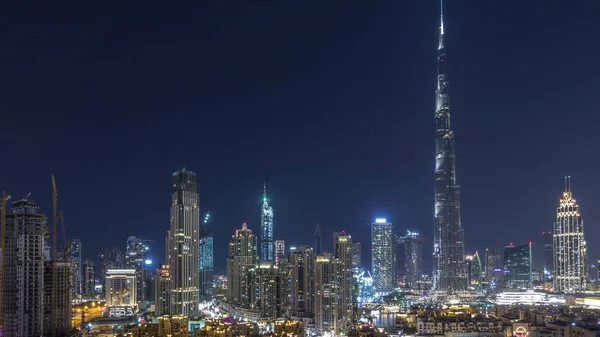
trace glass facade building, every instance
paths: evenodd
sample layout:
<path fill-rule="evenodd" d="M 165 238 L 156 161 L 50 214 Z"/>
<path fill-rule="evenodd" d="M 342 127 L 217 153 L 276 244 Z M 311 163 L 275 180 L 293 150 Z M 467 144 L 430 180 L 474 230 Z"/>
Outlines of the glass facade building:
<path fill-rule="evenodd" d="M 387 293 L 393 291 L 393 251 L 394 237 L 392 233 L 392 224 L 385 219 L 377 219 L 372 224 L 371 242 L 372 248 L 371 256 L 372 260 L 372 267 L 373 286 L 376 292 Z"/>
<path fill-rule="evenodd" d="M 504 279 L 505 287 L 511 289 L 532 289 L 532 264 L 531 243 L 515 246 L 511 244 L 505 247 L 504 254 Z"/>

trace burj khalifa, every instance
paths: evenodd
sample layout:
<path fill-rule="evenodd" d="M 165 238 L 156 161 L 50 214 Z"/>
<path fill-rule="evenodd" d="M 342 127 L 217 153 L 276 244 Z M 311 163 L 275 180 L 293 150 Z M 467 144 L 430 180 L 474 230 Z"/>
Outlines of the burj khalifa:
<path fill-rule="evenodd" d="M 464 235 L 460 219 L 460 186 L 456 183 L 455 160 L 455 146 L 454 133 L 451 129 L 449 103 L 449 84 L 446 72 L 446 57 L 444 41 L 443 0 L 441 0 L 439 38 L 439 43 L 437 53 L 437 84 L 435 118 L 436 130 L 435 153 L 435 199 L 434 222 L 434 252 L 433 289 L 450 293 L 467 289 L 467 279 L 464 252 Z"/>

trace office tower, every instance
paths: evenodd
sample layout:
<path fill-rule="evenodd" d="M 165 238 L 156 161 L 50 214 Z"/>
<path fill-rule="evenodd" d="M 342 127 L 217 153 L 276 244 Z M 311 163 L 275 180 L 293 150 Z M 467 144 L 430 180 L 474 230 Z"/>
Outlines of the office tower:
<path fill-rule="evenodd" d="M 387 222 L 387 220 L 383 218 L 378 218 L 372 224 L 372 268 L 373 286 L 375 291 L 385 293 L 391 292 L 393 288 L 393 244 L 392 223 Z"/>
<path fill-rule="evenodd" d="M 553 237 L 553 233 L 549 231 L 542 232 L 544 246 L 544 267 L 543 271 L 544 279 L 548 280 L 552 279 L 552 276 L 554 268 L 554 260 Z"/>
<path fill-rule="evenodd" d="M 266 186 L 265 182 L 264 187 L 263 202 L 261 210 L 261 222 L 260 253 L 260 261 L 274 261 L 274 238 L 273 215 L 273 209 L 269 202 L 267 197 Z"/>
<path fill-rule="evenodd" d="M 106 248 L 102 249 L 99 255 L 100 261 L 100 282 L 104 288 L 105 283 L 106 271 L 109 269 L 124 269 L 125 267 L 123 254 L 121 250 L 117 248 L 112 248 L 110 249 Z"/>
<path fill-rule="evenodd" d="M 405 259 L 404 258 L 405 267 L 406 283 L 410 286 L 415 286 L 418 281 L 420 281 L 423 273 L 422 261 L 423 245 L 424 240 L 419 234 L 418 232 L 407 231 L 407 234 L 401 239 L 404 245 Z"/>
<path fill-rule="evenodd" d="M 105 287 L 106 291 L 106 306 L 110 317 L 128 316 L 133 314 L 137 305 L 137 291 L 136 270 L 132 269 L 122 269 L 116 270 L 111 269 L 107 270 Z"/>
<path fill-rule="evenodd" d="M 252 304 L 251 292 L 252 290 L 252 276 L 249 272 L 256 267 L 258 261 L 257 248 L 257 239 L 250 229 L 247 228 L 247 223 L 242 223 L 242 229 L 237 229 L 231 239 L 229 246 L 229 255 L 227 261 L 227 277 L 228 281 L 227 296 L 227 302 L 233 305 L 245 308 L 251 308 Z"/>
<path fill-rule="evenodd" d="M 461 227 L 460 214 L 460 197 L 459 186 L 456 181 L 454 133 L 451 128 L 450 121 L 449 98 L 449 84 L 446 73 L 446 57 L 444 45 L 443 3 L 442 8 L 437 56 L 438 76 L 437 81 L 435 118 L 436 130 L 435 161 L 435 208 L 434 231 L 434 262 L 433 283 L 434 289 L 449 292 L 465 290 L 467 286 L 464 253 L 464 233 Z"/>
<path fill-rule="evenodd" d="M 44 298 L 43 294 L 44 288 L 44 257 L 45 235 L 49 232 L 46 223 L 47 219 L 45 215 L 40 213 L 36 202 L 24 199 L 12 203 L 12 209 L 6 215 L 5 250 L 3 252 L 5 260 L 3 283 L 3 308 L 4 336 L 43 336 Z"/>
<path fill-rule="evenodd" d="M 43 289 L 44 295 L 44 335 L 52 335 L 52 331 L 59 336 L 65 336 L 71 331 L 72 309 L 72 298 L 71 273 L 72 267 L 69 262 L 63 261 L 45 261 L 43 273 L 44 277 Z M 25 308 L 28 303 L 24 302 Z"/>
<path fill-rule="evenodd" d="M 313 236 L 313 250 L 314 254 L 319 255 L 323 253 L 322 241 L 321 230 L 319 222 L 317 222 L 315 230 Z"/>
<path fill-rule="evenodd" d="M 286 255 L 285 252 L 285 241 L 283 240 L 276 240 L 275 243 L 275 252 L 276 260 L 278 260 Z"/>
<path fill-rule="evenodd" d="M 393 285 L 396 286 L 400 284 L 405 282 L 406 270 L 405 271 L 406 265 L 405 260 L 406 260 L 404 243 L 403 238 L 397 235 L 393 234 L 392 265 Z"/>
<path fill-rule="evenodd" d="M 287 300 L 287 294 L 282 291 L 284 278 L 283 278 L 275 261 L 262 261 L 250 272 L 254 279 L 252 289 L 254 289 L 252 296 L 253 307 L 261 311 L 263 317 L 276 318 L 282 316 L 282 308 L 285 307 L 283 302 Z"/>
<path fill-rule="evenodd" d="M 304 246 L 291 246 L 289 254 L 290 281 L 289 302 L 290 316 L 313 318 L 314 313 L 314 265 L 315 255 L 310 247 Z"/>
<path fill-rule="evenodd" d="M 532 266 L 531 241 L 530 243 L 518 246 L 514 246 L 512 243 L 508 246 L 505 247 L 504 254 L 504 277 L 505 287 L 509 289 L 532 289 Z"/>
<path fill-rule="evenodd" d="M 199 293 L 200 289 L 199 278 L 199 244 L 200 218 L 198 204 L 198 194 L 197 177 L 195 173 L 184 168 L 174 173 L 172 179 L 172 199 L 169 235 L 170 239 L 167 245 L 170 250 L 169 267 L 171 275 L 171 283 L 172 289 L 170 314 L 180 314 L 190 317 L 196 317 L 199 313 Z"/>
<path fill-rule="evenodd" d="M 336 267 L 335 273 L 337 278 L 337 298 L 338 302 L 336 303 L 337 317 L 336 324 L 339 324 L 337 328 L 343 329 L 351 327 L 355 317 L 353 297 L 354 280 L 352 270 L 352 239 L 350 235 L 344 232 L 335 232 L 333 235 L 333 244 L 334 248 L 333 255 Z"/>
<path fill-rule="evenodd" d="M 352 267 L 355 268 L 359 268 L 362 266 L 361 263 L 361 246 L 360 242 L 355 242 L 353 243 L 352 244 Z"/>
<path fill-rule="evenodd" d="M 587 248 L 584 233 L 584 228 L 579 206 L 573 197 L 570 186 L 570 176 L 565 179 L 565 190 L 560 200 L 557 210 L 557 219 L 554 225 L 553 245 L 554 249 L 554 291 L 570 293 L 586 290 L 587 283 L 586 279 L 587 273 Z"/>
<path fill-rule="evenodd" d="M 465 256 L 466 264 L 467 262 L 468 281 L 469 287 L 476 290 L 480 288 L 483 277 L 483 270 L 482 265 L 479 254 L 476 250 L 473 254 L 469 254 Z"/>
<path fill-rule="evenodd" d="M 136 280 L 137 284 L 136 287 L 137 291 L 136 298 L 140 301 L 145 301 L 145 289 L 144 285 L 145 281 L 145 262 L 144 264 L 145 248 L 142 239 L 138 238 L 134 236 L 130 236 L 126 242 L 126 248 L 124 262 L 125 260 L 125 269 L 132 269 L 136 271 Z"/>
<path fill-rule="evenodd" d="M 95 264 L 92 260 L 86 259 L 82 264 L 82 276 L 83 294 L 89 296 L 95 295 Z"/>
<path fill-rule="evenodd" d="M 171 288 L 171 277 L 169 269 L 169 265 L 161 265 L 161 267 L 156 270 L 155 287 L 155 312 L 156 316 L 160 316 L 169 314 L 170 307 L 169 306 L 171 294 L 170 290 Z"/>
<path fill-rule="evenodd" d="M 200 295 L 202 300 L 209 300 L 213 295 L 213 286 L 214 264 L 214 239 L 212 231 L 204 226 L 200 235 L 200 263 L 199 267 L 200 273 Z"/>
<path fill-rule="evenodd" d="M 81 241 L 78 239 L 74 239 L 70 242 L 70 246 L 69 253 L 70 257 L 69 262 L 71 263 L 72 271 L 71 276 L 72 274 L 72 290 L 73 294 L 80 294 L 84 292 L 82 282 L 82 252 Z"/>
<path fill-rule="evenodd" d="M 339 279 L 336 274 L 336 265 L 335 258 L 328 253 L 323 256 L 316 256 L 314 264 L 314 293 L 315 323 L 318 335 L 323 335 L 327 332 L 337 328 L 337 322 L 340 319 L 338 315 L 339 311 L 336 307 L 339 305 L 337 283 Z"/>
<path fill-rule="evenodd" d="M 500 255 L 495 252 L 497 251 L 490 249 L 486 248 L 485 252 L 484 261 L 484 277 L 487 282 L 493 282 L 498 273 L 497 269 L 500 270 Z"/>

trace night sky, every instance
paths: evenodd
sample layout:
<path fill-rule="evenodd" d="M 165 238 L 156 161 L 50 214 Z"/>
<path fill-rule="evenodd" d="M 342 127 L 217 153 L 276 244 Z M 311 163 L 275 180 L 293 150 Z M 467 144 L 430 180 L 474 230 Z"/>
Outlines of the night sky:
<path fill-rule="evenodd" d="M 64 210 L 68 238 L 81 238 L 84 257 L 96 257 L 101 247 L 124 247 L 129 235 L 154 240 L 154 260 L 163 261 L 164 237 L 169 225 L 171 174 L 184 166 L 198 173 L 201 209 L 212 213 L 217 271 L 224 271 L 228 237 L 245 221 L 258 234 L 262 185 L 266 178 L 275 210 L 275 237 L 291 244 L 311 244 L 316 221 L 321 223 L 325 248 L 332 249 L 332 232 L 345 229 L 363 244 L 363 261 L 370 265 L 370 223 L 376 216 L 391 219 L 397 234 L 416 229 L 428 238 L 425 251 L 427 272 L 431 270 L 431 240 L 433 236 L 434 100 L 439 3 L 435 0 L 325 1 L 198 1 L 176 5 L 171 2 L 41 2 L 36 5 L 15 1 L 1 12 L 0 51 L 0 102 L 3 148 L 0 187 L 19 199 L 31 191 L 45 213 L 51 214 L 51 173 L 57 176 L 60 208 Z M 572 175 L 572 190 L 582 209 L 591 262 L 600 257 L 596 239 L 600 234 L 599 119 L 599 0 L 515 0 L 505 1 L 447 0 L 445 25 L 453 127 L 456 133 L 457 173 L 460 185 L 467 252 L 488 247 L 500 250 L 509 243 L 534 242 L 534 265 L 540 265 L 541 231 L 551 230 L 565 175 Z"/>

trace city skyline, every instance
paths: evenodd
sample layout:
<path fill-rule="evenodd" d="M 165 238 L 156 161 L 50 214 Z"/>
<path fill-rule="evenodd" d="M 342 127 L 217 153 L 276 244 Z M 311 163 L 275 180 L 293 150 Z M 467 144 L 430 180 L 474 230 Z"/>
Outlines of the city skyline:
<path fill-rule="evenodd" d="M 23 157 L 16 149 L 27 147 L 41 156 L 36 168 L 8 167 L 0 186 L 16 196 L 32 191 L 43 212 L 50 215 L 50 193 L 46 188 L 49 174 L 54 173 L 61 178 L 61 198 L 70 237 L 82 240 L 83 258 L 95 258 L 102 247 L 124 249 L 123 242 L 130 235 L 158 240 L 156 251 L 162 252 L 162 232 L 165 227 L 169 172 L 186 164 L 200 174 L 201 210 L 214 212 L 215 242 L 225 243 L 232 230 L 244 221 L 258 234 L 260 195 L 256 187 L 263 182 L 265 170 L 270 172 L 269 194 L 277 211 L 278 228 L 275 237 L 289 244 L 310 244 L 315 222 L 320 222 L 324 236 L 343 227 L 357 238 L 366 237 L 372 219 L 384 216 L 396 225 L 396 235 L 413 228 L 431 241 L 432 163 L 431 100 L 435 63 L 433 56 L 438 3 L 434 1 L 406 8 L 401 4 L 384 4 L 382 10 L 367 6 L 364 14 L 346 7 L 339 12 L 342 27 L 352 27 L 367 13 L 381 19 L 381 26 L 357 28 L 344 33 L 350 44 L 327 36 L 336 30 L 326 25 L 324 17 L 317 16 L 313 27 L 304 22 L 301 27 L 310 32 L 325 32 L 322 42 L 340 41 L 339 50 L 321 53 L 303 66 L 313 75 L 322 68 L 321 59 L 348 60 L 324 64 L 334 67 L 326 84 L 313 91 L 297 81 L 285 82 L 291 87 L 273 102 L 268 81 L 260 81 L 259 91 L 244 91 L 246 81 L 228 91 L 226 97 L 254 97 L 229 103 L 215 99 L 207 107 L 188 111 L 234 111 L 233 126 L 222 119 L 203 117 L 193 121 L 215 127 L 183 150 L 160 152 L 169 141 L 154 139 L 165 130 L 158 126 L 167 116 L 166 111 L 185 112 L 201 98 L 191 98 L 183 91 L 155 102 L 157 109 L 141 129 L 130 129 L 128 119 L 151 110 L 137 97 L 144 85 L 131 85 L 132 115 L 119 116 L 126 108 L 115 91 L 108 92 L 106 102 L 85 89 L 75 89 L 61 77 L 80 79 L 71 71 L 55 77 L 52 69 L 41 72 L 73 95 L 64 101 L 51 100 L 42 107 L 14 92 L 24 84 L 5 87 L 6 111 L 19 112 L 8 117 L 8 156 Z M 587 238 L 600 234 L 593 224 L 600 220 L 600 212 L 593 207 L 600 198 L 592 170 L 595 162 L 584 155 L 597 138 L 588 125 L 595 125 L 586 92 L 596 85 L 585 80 L 594 77 L 586 55 L 564 53 L 556 45 L 565 35 L 594 36 L 597 29 L 584 18 L 564 31 L 546 24 L 566 11 L 577 12 L 585 10 L 549 6 L 537 14 L 528 3 L 522 13 L 508 13 L 507 4 L 448 5 L 446 24 L 452 32 L 448 49 L 452 87 L 453 124 L 456 130 L 466 251 L 501 248 L 520 235 L 533 242 L 534 264 L 541 264 L 542 231 L 552 231 L 561 176 L 573 175 L 578 200 L 586 219 Z M 86 67 L 120 59 L 110 47 L 99 54 L 93 45 L 83 45 L 79 54 L 48 46 L 61 44 L 63 31 L 46 22 L 34 27 L 20 27 L 14 35 L 37 46 L 48 59 L 34 59 L 32 70 L 64 55 L 77 66 L 60 65 L 58 69 L 83 67 L 82 73 L 97 78 L 101 87 L 113 82 Z M 494 236 L 482 247 L 473 240 L 504 223 L 486 216 L 508 208 L 508 201 L 532 212 L 519 218 L 512 229 Z M 565 128 L 575 128 L 577 148 L 561 152 L 561 163 L 551 164 L 547 159 L 556 157 L 548 150 L 562 147 L 556 138 L 540 148 L 535 140 L 542 134 L 559 134 Z M 85 110 L 103 117 L 88 133 L 87 113 L 58 126 L 45 118 L 64 109 L 66 117 Z M 558 71 L 556 83 L 568 83 L 572 90 L 561 84 L 551 88 L 546 87 L 544 62 L 563 64 L 571 75 Z M 1 57 L 25 78 L 38 79 L 11 55 Z M 484 24 L 492 12 L 510 25 L 500 28 Z M 118 194 L 130 190 L 135 196 L 126 209 L 120 207 Z M 80 182 L 88 176 L 94 177 L 87 188 L 94 192 L 81 199 Z M 574 39 L 566 42 L 574 50 L 598 48 Z M 215 249 L 216 266 L 223 271 L 225 250 Z M 518 39 L 522 31 L 539 32 L 537 41 Z M 15 43 L 15 54 L 31 61 L 27 48 Z M 44 81 L 27 94 L 44 98 Z M 325 100 L 320 93 L 325 87 L 339 87 L 330 98 Z M 489 157 L 489 153 L 511 153 L 509 162 Z M 210 36 L 186 37 L 200 45 L 210 43 Z M 391 165 L 374 171 L 374 161 L 388 159 Z M 274 129 L 274 141 L 266 142 L 259 133 Z M 238 30 L 223 39 L 229 43 L 242 40 Z M 282 65 L 280 70 L 291 77 L 299 68 Z M 117 211 L 117 221 L 103 213 L 97 207 Z M 281 101 L 298 102 L 300 97 L 307 101 L 294 109 Z M 595 261 L 600 251 L 589 245 L 590 261 Z M 265 108 L 246 126 L 246 115 Z M 268 55 L 272 50 L 259 43 L 259 55 Z M 315 110 L 302 116 L 311 122 L 294 119 L 295 113 Z M 118 144 L 130 144 L 134 150 L 114 150 Z M 88 110 L 88 101 L 107 103 Z M 28 137 L 20 137 L 25 124 L 31 128 Z M 251 16 L 251 31 L 262 30 Z M 383 58 L 380 65 L 374 64 L 371 53 Z M 212 138 L 226 138 L 225 145 L 216 145 Z M 299 45 L 305 39 L 295 34 L 291 40 Z M 564 122 L 564 110 L 577 116 Z M 31 124 L 20 119 L 20 115 L 32 115 Z M 424 269 L 430 273 L 431 260 L 424 260 Z M 543 97 L 559 97 L 562 92 L 565 98 L 558 102 Z M 89 235 L 89 227 L 106 229 Z M 424 259 L 430 259 L 430 248 L 425 246 Z M 330 252 L 332 244 L 326 239 L 323 247 Z M 311 44 L 307 50 L 317 52 L 319 45 Z M 502 93 L 502 102 L 488 103 Z M 265 13 L 287 10 L 282 5 Z M 363 258 L 370 249 L 364 239 Z M 479 89 L 479 83 L 488 83 L 491 87 Z M 369 53 L 352 48 L 356 43 Z M 238 169 L 230 158 L 243 163 Z M 343 74 L 350 68 L 355 69 L 351 76 Z M 123 66 L 117 62 L 109 73 Z M 281 30 L 288 32 L 293 28 L 284 25 Z M 518 57 L 506 50 L 519 50 Z M 286 130 L 289 123 L 300 125 Z M 281 109 L 283 115 L 271 115 Z M 288 149 L 297 155 L 291 159 Z M 259 59 L 259 69 L 266 67 Z M 135 50 L 124 51 L 135 56 Z M 111 109 L 115 114 L 102 114 Z"/>

